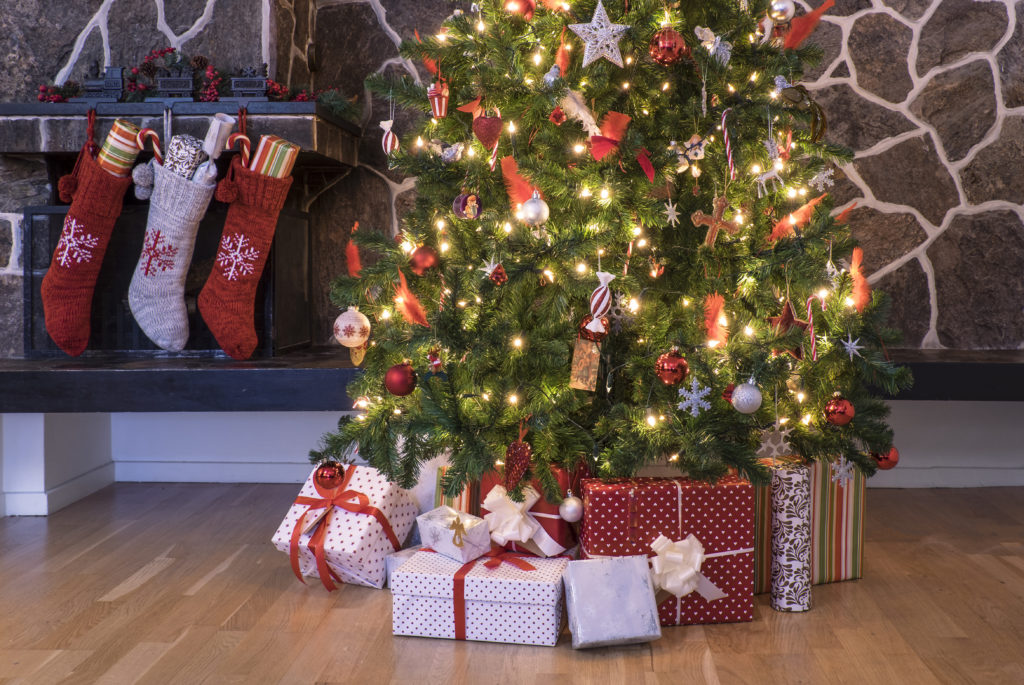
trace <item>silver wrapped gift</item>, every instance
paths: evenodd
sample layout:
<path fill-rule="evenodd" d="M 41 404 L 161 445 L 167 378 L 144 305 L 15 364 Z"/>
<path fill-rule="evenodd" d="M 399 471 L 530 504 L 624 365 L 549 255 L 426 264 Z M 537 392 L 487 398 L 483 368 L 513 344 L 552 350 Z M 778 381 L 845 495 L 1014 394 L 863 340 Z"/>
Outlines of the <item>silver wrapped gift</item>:
<path fill-rule="evenodd" d="M 490 533 L 487 523 L 481 518 L 459 511 L 447 506 L 440 506 L 417 517 L 417 526 L 422 544 L 451 559 L 465 563 L 478 558 L 490 550 L 491 542 Z"/>
<path fill-rule="evenodd" d="M 570 562 L 563 577 L 565 588 L 569 627 L 572 635 L 572 648 L 586 648 L 610 645 L 621 645 L 653 641 L 661 637 L 661 627 L 647 558 L 643 556 L 627 556 L 590 559 Z"/>

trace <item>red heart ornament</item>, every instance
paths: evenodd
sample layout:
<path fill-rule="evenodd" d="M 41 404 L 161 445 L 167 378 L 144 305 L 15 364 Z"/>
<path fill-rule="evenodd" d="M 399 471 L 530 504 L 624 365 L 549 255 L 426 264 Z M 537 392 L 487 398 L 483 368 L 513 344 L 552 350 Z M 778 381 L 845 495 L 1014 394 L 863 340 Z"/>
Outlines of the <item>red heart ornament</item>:
<path fill-rule="evenodd" d="M 480 116 L 475 119 L 472 124 L 472 128 L 474 133 L 487 150 L 492 150 L 497 144 L 500 137 L 503 122 L 500 116 L 489 117 L 485 116 Z"/>

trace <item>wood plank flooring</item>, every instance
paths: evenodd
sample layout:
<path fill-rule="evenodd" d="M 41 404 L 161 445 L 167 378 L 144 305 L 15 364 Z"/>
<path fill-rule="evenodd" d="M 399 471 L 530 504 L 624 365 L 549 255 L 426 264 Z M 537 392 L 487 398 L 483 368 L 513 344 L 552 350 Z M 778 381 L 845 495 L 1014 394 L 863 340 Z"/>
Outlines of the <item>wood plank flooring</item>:
<path fill-rule="evenodd" d="M 759 595 L 754 623 L 666 628 L 662 640 L 647 645 L 574 652 L 566 634 L 555 649 L 391 636 L 390 593 L 348 585 L 329 595 L 315 581 L 306 587 L 293 578 L 286 558 L 268 542 L 298 488 L 294 485 L 119 484 L 108 488 L 52 516 L 0 519 L 0 684 L 99 683 L 111 684 L 418 683 L 630 684 L 691 683 L 1024 683 L 1024 488 L 948 490 L 869 490 L 865 580 L 814 587 L 814 610 L 803 614 L 776 613 Z"/>

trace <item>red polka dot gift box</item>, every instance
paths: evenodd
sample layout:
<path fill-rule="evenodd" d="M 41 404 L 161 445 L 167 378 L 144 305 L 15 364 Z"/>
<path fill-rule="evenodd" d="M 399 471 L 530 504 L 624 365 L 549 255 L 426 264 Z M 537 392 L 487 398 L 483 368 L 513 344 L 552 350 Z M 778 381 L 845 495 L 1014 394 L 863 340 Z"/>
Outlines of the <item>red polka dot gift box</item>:
<path fill-rule="evenodd" d="M 391 580 L 393 603 L 393 634 L 397 635 L 549 646 L 556 645 L 561 630 L 563 606 L 562 577 L 569 561 L 567 557 L 545 558 L 508 552 L 495 547 L 489 555 L 464 564 L 427 549 L 419 551 L 394 571 Z"/>
<path fill-rule="evenodd" d="M 294 573 L 304 582 L 303 576 L 318 577 L 328 590 L 334 590 L 336 582 L 363 585 L 381 589 L 387 578 L 386 556 L 399 550 L 411 531 L 418 511 L 417 505 L 408 493 L 372 467 L 348 465 L 339 485 L 329 489 L 314 481 L 315 470 L 311 473 L 272 539 L 274 546 L 289 555 Z"/>
<path fill-rule="evenodd" d="M 751 621 L 753 617 L 754 515 L 754 489 L 748 481 L 730 474 L 714 485 L 685 478 L 584 479 L 583 484 L 584 516 L 581 535 L 582 558 L 616 557 L 642 554 L 650 557 L 653 578 L 658 595 L 658 611 L 662 626 Z"/>

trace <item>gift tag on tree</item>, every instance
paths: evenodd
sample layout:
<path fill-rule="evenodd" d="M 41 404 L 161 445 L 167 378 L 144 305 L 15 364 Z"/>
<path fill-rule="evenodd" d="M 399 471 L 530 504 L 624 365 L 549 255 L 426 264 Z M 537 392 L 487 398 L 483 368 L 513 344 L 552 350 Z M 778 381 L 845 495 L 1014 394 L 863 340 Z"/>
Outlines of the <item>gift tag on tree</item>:
<path fill-rule="evenodd" d="M 580 337 L 575 345 L 571 371 L 570 387 L 574 389 L 586 390 L 591 392 L 596 391 L 600 361 L 600 350 L 597 343 Z"/>

